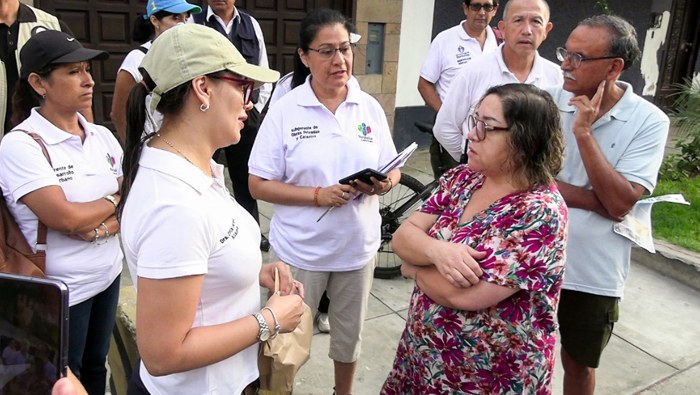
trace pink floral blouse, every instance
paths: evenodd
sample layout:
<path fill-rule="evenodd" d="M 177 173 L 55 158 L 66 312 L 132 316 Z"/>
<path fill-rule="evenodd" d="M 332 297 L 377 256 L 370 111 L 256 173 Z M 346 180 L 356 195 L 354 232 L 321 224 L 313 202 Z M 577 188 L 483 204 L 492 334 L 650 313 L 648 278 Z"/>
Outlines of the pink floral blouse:
<path fill-rule="evenodd" d="M 463 166 L 458 166 L 441 177 L 439 188 L 419 210 L 439 217 L 427 234 L 437 239 L 466 244 L 488 255 L 480 262 L 484 273 L 481 280 L 521 289 L 510 297 L 487 309 L 476 311 L 456 310 L 439 305 L 416 286 L 411 297 L 408 319 L 398 347 L 393 367 L 381 391 L 385 395 L 430 394 L 550 394 L 552 373 L 554 369 L 555 315 L 563 278 L 567 232 L 567 208 L 555 184 L 535 187 L 528 191 L 511 194 L 502 198 L 464 224 L 457 224 L 473 192 L 481 187 L 485 178 Z"/>

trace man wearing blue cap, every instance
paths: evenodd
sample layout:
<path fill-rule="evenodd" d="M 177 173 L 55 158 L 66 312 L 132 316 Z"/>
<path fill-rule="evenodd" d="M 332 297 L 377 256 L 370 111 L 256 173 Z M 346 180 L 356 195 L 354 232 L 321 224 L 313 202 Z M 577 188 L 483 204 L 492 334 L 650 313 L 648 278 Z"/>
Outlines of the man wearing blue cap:
<path fill-rule="evenodd" d="M 226 36 L 242 54 L 248 63 L 262 67 L 269 68 L 266 49 L 263 34 L 259 24 L 253 17 L 235 7 L 236 0 L 208 0 L 208 6 L 204 12 L 193 16 L 191 20 L 198 24 L 202 24 L 215 29 Z M 271 94 L 272 84 L 264 84 L 259 90 L 255 92 L 253 97 L 254 107 L 248 114 L 248 118 L 242 131 L 240 143 L 224 148 L 235 199 L 243 207 L 259 222 L 259 215 L 257 201 L 251 196 L 248 186 L 248 162 L 254 141 L 258 130 L 260 114 Z M 260 249 L 264 251 L 269 251 L 269 242 L 263 234 Z"/>
<path fill-rule="evenodd" d="M 18 54 L 22 47 L 36 32 L 46 30 L 60 30 L 74 36 L 67 25 L 59 20 L 54 16 L 40 10 L 21 3 L 17 0 L 0 0 L 0 38 L 0 58 L 4 71 L 0 73 L 0 138 L 6 130 L 10 130 L 9 122 L 12 108 L 11 101 L 15 85 L 19 77 L 20 65 L 18 61 Z M 86 118 L 91 121 L 91 116 Z"/>

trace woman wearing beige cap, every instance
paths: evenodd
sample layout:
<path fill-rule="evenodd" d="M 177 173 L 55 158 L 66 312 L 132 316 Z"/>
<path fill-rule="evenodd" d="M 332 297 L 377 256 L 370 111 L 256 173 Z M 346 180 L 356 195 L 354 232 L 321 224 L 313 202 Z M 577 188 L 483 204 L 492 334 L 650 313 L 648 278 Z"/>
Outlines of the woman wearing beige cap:
<path fill-rule="evenodd" d="M 152 45 L 141 66 L 144 81 L 131 91 L 127 111 L 127 142 L 125 151 L 122 199 L 119 209 L 125 253 L 130 272 L 137 287 L 137 335 L 141 362 L 130 383 L 129 394 L 251 394 L 256 392 L 258 344 L 282 332 L 292 331 L 299 322 L 302 312 L 303 287 L 293 280 L 289 267 L 281 262 L 263 265 L 259 249 L 260 231 L 256 222 L 230 195 L 224 184 L 223 167 L 210 160 L 215 150 L 238 142 L 254 88 L 278 78 L 278 72 L 248 64 L 226 37 L 205 26 L 190 24 L 174 27 L 162 34 Z M 148 91 L 153 92 L 149 114 L 156 109 L 164 116 L 161 128 L 141 139 L 147 115 L 143 103 Z M 260 286 L 274 289 L 273 268 L 281 273 L 281 294 L 271 296 L 264 308 L 260 309 Z"/>

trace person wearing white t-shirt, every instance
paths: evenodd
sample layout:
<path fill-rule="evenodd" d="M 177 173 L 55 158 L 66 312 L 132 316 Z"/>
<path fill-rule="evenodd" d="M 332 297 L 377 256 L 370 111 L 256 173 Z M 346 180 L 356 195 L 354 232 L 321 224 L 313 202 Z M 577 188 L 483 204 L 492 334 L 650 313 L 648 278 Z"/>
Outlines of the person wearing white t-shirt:
<path fill-rule="evenodd" d="M 151 45 L 151 36 L 154 40 L 163 32 L 179 23 L 183 23 L 187 21 L 191 14 L 196 14 L 202 11 L 200 7 L 189 3 L 184 0 L 154 0 L 147 3 L 145 15 L 136 17 L 132 34 L 132 40 L 143 43 L 139 48 L 131 51 L 124 59 L 117 73 L 110 117 L 114 124 L 122 144 L 126 144 L 126 108 L 128 95 L 134 85 L 141 82 L 142 76 L 138 68 Z M 162 118 L 160 114 L 154 113 L 156 128 L 160 125 Z M 150 122 L 146 126 L 146 134 L 149 134 Z M 146 105 L 151 101 L 147 98 Z"/>
<path fill-rule="evenodd" d="M 505 7 L 502 21 L 498 24 L 505 41 L 497 50 L 487 54 L 467 64 L 454 79 L 437 116 L 433 131 L 435 137 L 454 160 L 459 161 L 464 152 L 465 136 L 467 129 L 467 118 L 487 89 L 493 86 L 511 83 L 528 83 L 541 88 L 561 84 L 562 78 L 558 65 L 543 58 L 536 51 L 552 29 L 552 24 L 549 20 L 549 7 L 544 0 L 510 0 Z"/>
<path fill-rule="evenodd" d="M 427 106 L 437 113 L 445 99 L 451 83 L 456 74 L 470 61 L 482 55 L 496 49 L 500 41 L 500 33 L 489 26 L 498 9 L 498 0 L 465 0 L 462 6 L 466 19 L 459 24 L 439 33 L 432 42 L 421 69 L 418 85 L 418 89 Z M 431 163 L 435 179 L 439 178 L 444 172 L 458 164 L 440 145 L 433 136 L 430 149 Z"/>
<path fill-rule="evenodd" d="M 632 241 L 614 232 L 614 225 L 622 219 L 642 196 L 652 194 L 663 159 L 670 123 L 669 118 L 658 108 L 633 92 L 632 86 L 617 79 L 641 56 L 634 27 L 627 21 L 617 16 L 600 15 L 583 20 L 570 34 L 564 47 L 556 49 L 564 76 L 564 85 L 548 88 L 559 109 L 566 146 L 564 167 L 557 177 L 559 189 L 569 209 L 569 232 L 566 269 L 558 313 L 565 395 L 594 393 L 597 367 L 619 317 L 619 301 L 623 294 L 625 282 L 629 273 Z"/>
<path fill-rule="evenodd" d="M 77 40 L 60 31 L 48 30 L 35 34 L 20 51 L 21 65 L 20 80 L 14 93 L 15 115 L 25 119 L 3 138 L 0 148 L 0 186 L 9 209 L 31 247 L 37 248 L 39 221 L 47 227 L 46 276 L 66 282 L 69 290 L 69 339 L 68 364 L 91 394 L 105 394 L 106 359 L 116 312 L 123 255 L 116 235 L 120 229 L 114 212 L 119 199 L 118 189 L 122 179 L 121 166 L 122 150 L 117 140 L 108 129 L 88 122 L 79 112 L 91 108 L 94 83 L 90 74 L 89 60 L 106 60 L 108 53 L 83 48 Z"/>
<path fill-rule="evenodd" d="M 255 86 L 276 81 L 280 73 L 247 63 L 231 42 L 215 30 L 196 24 L 183 24 L 170 29 L 154 41 L 141 66 L 144 83 L 133 88 L 128 115 L 122 196 L 119 208 L 126 261 L 138 292 L 136 329 L 141 360 L 131 379 L 128 392 L 132 395 L 209 394 L 256 394 L 259 345 L 277 334 L 292 331 L 300 321 L 303 310 L 303 285 L 293 280 L 289 266 L 281 262 L 263 265 L 259 247 L 260 229 L 253 217 L 235 201 L 225 186 L 223 168 L 210 158 L 218 148 L 238 143 Z M 140 103 L 150 90 L 152 97 L 150 113 L 157 107 L 164 117 L 162 127 L 142 144 L 140 140 L 147 109 Z M 280 292 L 272 295 L 261 311 L 261 286 L 274 290 L 274 269 L 280 271 Z"/>
<path fill-rule="evenodd" d="M 295 67 L 295 74 L 306 75 L 304 84 L 289 92 L 271 107 L 262 125 L 249 161 L 251 191 L 255 197 L 275 204 L 270 228 L 271 253 L 292 266 L 295 277 L 305 285 L 307 303 L 314 311 L 323 292 L 327 291 L 330 300 L 329 319 L 331 327 L 329 357 L 334 360 L 335 390 L 338 395 L 350 395 L 360 350 L 362 329 L 366 313 L 374 266 L 374 259 L 380 243 L 379 194 L 388 192 L 401 179 L 398 168 L 389 172 L 384 180 L 373 179 L 371 185 L 354 179 L 349 186 L 339 184 L 340 179 L 366 168 L 376 169 L 397 155 L 384 111 L 376 100 L 364 92 L 351 79 L 354 55 L 349 33 L 355 28 L 341 13 L 326 8 L 309 12 L 301 22 L 298 51 L 301 67 Z M 335 208 L 321 219 L 322 214 L 331 208 Z"/>

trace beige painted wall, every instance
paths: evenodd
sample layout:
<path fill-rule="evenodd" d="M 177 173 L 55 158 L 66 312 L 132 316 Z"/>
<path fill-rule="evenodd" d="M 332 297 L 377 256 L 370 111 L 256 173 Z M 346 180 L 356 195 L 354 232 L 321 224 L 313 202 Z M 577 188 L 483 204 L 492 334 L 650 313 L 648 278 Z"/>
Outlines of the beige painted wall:
<path fill-rule="evenodd" d="M 396 95 L 398 61 L 399 55 L 399 41 L 401 30 L 401 24 L 403 0 L 357 0 L 356 17 L 355 22 L 359 33 L 363 38 L 358 44 L 355 55 L 354 73 L 364 91 L 370 94 L 378 100 L 386 113 L 390 128 L 393 132 Z M 366 74 L 366 48 L 369 23 L 385 23 L 385 43 L 383 65 L 383 74 Z"/>

